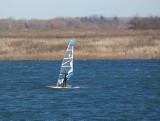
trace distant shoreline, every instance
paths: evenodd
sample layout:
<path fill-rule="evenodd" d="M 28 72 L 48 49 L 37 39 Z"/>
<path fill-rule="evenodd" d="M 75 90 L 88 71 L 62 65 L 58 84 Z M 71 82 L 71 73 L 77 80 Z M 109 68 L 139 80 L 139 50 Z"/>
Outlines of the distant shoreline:
<path fill-rule="evenodd" d="M 30 60 L 62 60 L 69 41 L 72 39 L 75 41 L 74 56 L 74 60 L 100 60 L 133 59 L 160 59 L 160 30 L 140 30 L 118 29 L 111 30 L 105 29 L 89 29 L 87 30 L 32 30 L 26 31 L 22 30 L 16 31 L 0 31 L 0 61 L 7 61 Z"/>

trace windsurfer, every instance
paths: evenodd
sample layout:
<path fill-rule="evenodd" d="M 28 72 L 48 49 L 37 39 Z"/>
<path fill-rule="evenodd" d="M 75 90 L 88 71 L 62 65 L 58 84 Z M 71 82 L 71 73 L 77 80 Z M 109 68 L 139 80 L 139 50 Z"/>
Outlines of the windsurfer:
<path fill-rule="evenodd" d="M 68 73 L 67 69 L 64 74 L 63 87 L 66 87 L 67 85 Z"/>

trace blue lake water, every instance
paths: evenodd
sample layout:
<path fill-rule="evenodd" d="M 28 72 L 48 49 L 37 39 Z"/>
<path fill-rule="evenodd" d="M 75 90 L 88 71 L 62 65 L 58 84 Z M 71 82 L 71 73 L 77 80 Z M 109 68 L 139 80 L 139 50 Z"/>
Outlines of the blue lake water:
<path fill-rule="evenodd" d="M 90 61 L 74 61 L 74 76 L 67 82 L 71 85 L 81 87 L 74 89 L 51 89 L 46 86 L 52 85 L 56 85 L 60 67 L 62 61 L 18 61 L 10 62 L 8 61 L 0 62 L 0 120 L 17 120 L 73 120 L 107 120 L 112 121 L 110 120 L 118 121 L 116 120 L 151 121 L 156 121 L 160 120 L 160 60 L 105 60 L 101 61 L 97 60 Z"/>

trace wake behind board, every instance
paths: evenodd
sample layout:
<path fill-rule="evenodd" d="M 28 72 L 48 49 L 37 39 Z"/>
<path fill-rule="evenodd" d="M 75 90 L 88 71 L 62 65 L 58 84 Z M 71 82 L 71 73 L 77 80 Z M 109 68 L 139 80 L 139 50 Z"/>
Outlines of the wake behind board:
<path fill-rule="evenodd" d="M 64 87 L 58 86 L 48 86 L 48 88 L 57 89 L 62 89 L 75 88 L 79 88 L 81 87 L 71 86 Z"/>

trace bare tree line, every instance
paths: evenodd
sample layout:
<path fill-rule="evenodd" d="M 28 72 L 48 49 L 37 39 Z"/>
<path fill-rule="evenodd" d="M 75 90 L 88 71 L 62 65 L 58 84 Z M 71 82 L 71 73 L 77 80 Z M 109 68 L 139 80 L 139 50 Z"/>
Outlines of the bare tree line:
<path fill-rule="evenodd" d="M 67 18 L 58 18 L 45 20 L 41 19 L 29 19 L 31 20 L 23 19 L 17 19 L 19 20 L 12 18 L 4 19 L 0 19 L 0 30 L 18 30 L 25 29 L 23 30 L 30 29 L 81 29 L 100 28 L 104 28 L 109 29 L 116 28 L 120 28 L 139 29 L 160 29 L 160 17 L 155 16 L 154 18 L 153 16 L 147 17 L 139 17 L 137 16 L 128 18 L 122 17 L 108 17 L 93 15 L 95 16 L 85 17 Z"/>

